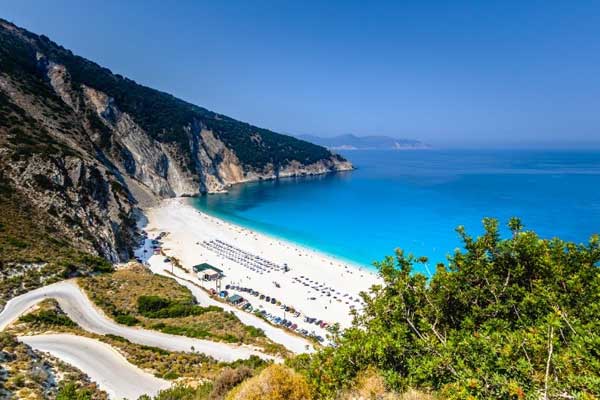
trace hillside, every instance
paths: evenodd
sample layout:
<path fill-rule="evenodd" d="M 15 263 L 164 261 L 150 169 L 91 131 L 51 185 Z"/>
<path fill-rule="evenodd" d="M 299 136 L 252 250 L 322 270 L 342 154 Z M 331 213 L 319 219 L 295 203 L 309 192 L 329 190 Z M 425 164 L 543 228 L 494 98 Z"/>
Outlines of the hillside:
<path fill-rule="evenodd" d="M 31 207 L 44 213 L 40 223 L 52 226 L 57 236 L 69 238 L 69 245 L 114 261 L 128 259 L 135 236 L 134 222 L 139 203 L 148 204 L 161 198 L 223 191 L 235 183 L 283 177 L 326 173 L 331 171 L 352 169 L 351 164 L 323 147 L 251 125 L 185 102 L 165 93 L 146 87 L 76 55 L 42 35 L 39 36 L 0 19 L 0 164 L 3 175 L 3 185 Z"/>

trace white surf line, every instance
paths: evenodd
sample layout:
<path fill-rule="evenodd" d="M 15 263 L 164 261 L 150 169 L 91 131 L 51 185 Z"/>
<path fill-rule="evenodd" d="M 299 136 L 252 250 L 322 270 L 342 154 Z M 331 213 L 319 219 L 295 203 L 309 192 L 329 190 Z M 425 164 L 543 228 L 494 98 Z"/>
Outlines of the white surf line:
<path fill-rule="evenodd" d="M 36 350 L 48 353 L 77 368 L 89 376 L 91 380 L 97 383 L 99 388 L 107 392 L 111 399 L 135 399 L 144 394 L 155 396 L 159 391 L 170 387 L 170 382 L 155 377 L 128 362 L 125 358 L 109 345 L 94 339 L 70 334 L 45 334 L 43 335 L 17 337 L 19 340 Z"/>
<path fill-rule="evenodd" d="M 121 336 L 134 343 L 162 348 L 169 351 L 194 352 L 206 354 L 220 361 L 230 362 L 240 359 L 246 359 L 253 355 L 266 359 L 281 361 L 278 357 L 271 356 L 244 345 L 240 346 L 231 344 L 192 338 L 121 325 L 110 319 L 97 309 L 73 281 L 62 281 L 57 283 L 42 287 L 9 300 L 0 315 L 0 331 L 4 330 L 8 325 L 35 305 L 45 299 L 54 298 L 69 317 L 83 329 L 100 335 L 111 334 Z"/>
<path fill-rule="evenodd" d="M 277 343 L 282 345 L 292 352 L 297 354 L 302 353 L 311 353 L 315 351 L 313 344 L 308 340 L 285 331 L 281 328 L 275 327 L 257 316 L 250 314 L 230 305 L 214 300 L 203 290 L 187 281 L 195 277 L 176 268 L 172 268 L 171 264 L 163 261 L 164 256 L 152 256 L 151 240 L 146 238 L 144 246 L 136 251 L 136 256 L 148 265 L 151 271 L 157 274 L 174 279 L 180 284 L 186 287 L 192 292 L 198 303 L 204 306 L 212 305 L 220 307 L 233 313 L 243 324 L 253 326 L 262 330 L 268 338 Z M 165 271 L 172 269 L 172 275 Z"/>

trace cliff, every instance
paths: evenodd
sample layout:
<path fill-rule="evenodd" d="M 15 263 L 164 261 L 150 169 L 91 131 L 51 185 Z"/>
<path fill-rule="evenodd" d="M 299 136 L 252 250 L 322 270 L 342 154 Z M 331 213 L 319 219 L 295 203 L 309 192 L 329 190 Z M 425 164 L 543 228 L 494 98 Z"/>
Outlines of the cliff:
<path fill-rule="evenodd" d="M 140 204 L 168 197 L 220 192 L 233 184 L 263 179 L 318 174 L 353 168 L 348 161 L 320 146 L 251 125 L 185 102 L 165 93 L 146 87 L 76 55 L 42 35 L 39 36 L 0 19 L 0 165 L 5 185 L 46 216 L 47 222 L 77 247 L 114 261 L 130 258 L 131 243 L 135 240 L 134 218 Z"/>

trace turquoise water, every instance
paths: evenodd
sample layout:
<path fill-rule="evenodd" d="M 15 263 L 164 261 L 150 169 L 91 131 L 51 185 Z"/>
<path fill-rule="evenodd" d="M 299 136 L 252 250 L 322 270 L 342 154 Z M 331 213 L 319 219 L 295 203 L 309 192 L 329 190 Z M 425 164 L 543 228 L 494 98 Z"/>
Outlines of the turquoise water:
<path fill-rule="evenodd" d="M 427 255 L 432 263 L 446 260 L 447 255 L 461 244 L 454 230 L 459 225 L 464 225 L 473 236 L 482 232 L 481 219 L 487 216 L 499 218 L 503 226 L 510 216 L 519 216 L 527 228 L 536 230 L 542 237 L 558 237 L 578 242 L 586 242 L 592 233 L 600 233 L 600 151 L 451 151 L 355 151 L 343 153 L 359 168 L 355 171 L 310 178 L 293 178 L 234 186 L 228 194 L 204 196 L 191 200 L 198 209 L 240 225 L 295 242 L 365 265 L 391 254 L 397 246 L 419 255 Z"/>

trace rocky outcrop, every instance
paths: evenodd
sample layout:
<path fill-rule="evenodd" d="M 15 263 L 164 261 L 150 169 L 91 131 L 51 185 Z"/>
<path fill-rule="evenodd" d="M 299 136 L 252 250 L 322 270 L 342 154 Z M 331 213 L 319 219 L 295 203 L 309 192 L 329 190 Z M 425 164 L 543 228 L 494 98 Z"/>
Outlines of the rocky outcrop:
<path fill-rule="evenodd" d="M 40 209 L 46 210 L 48 217 L 53 220 L 58 231 L 65 232 L 77 246 L 90 252 L 102 255 L 111 261 L 116 262 L 130 257 L 129 248 L 133 245 L 134 223 L 132 216 L 133 206 L 127 190 L 116 178 L 100 164 L 86 161 L 77 157 L 52 157 L 44 158 L 37 155 L 26 161 L 14 161 L 6 165 L 5 173 L 11 177 L 28 199 Z"/>
<path fill-rule="evenodd" d="M 244 169 L 237 156 L 208 130 L 201 130 L 200 135 L 201 139 L 201 147 L 199 151 L 199 158 L 204 171 L 202 183 L 207 192 L 220 192 L 224 191 L 233 184 L 264 180 L 277 179 L 283 177 L 303 176 L 329 173 L 333 171 L 344 171 L 353 169 L 352 164 L 345 160 L 339 159 L 334 156 L 330 159 L 325 159 L 309 164 L 302 164 L 294 159 L 282 168 L 278 168 L 272 164 L 268 164 L 260 170 L 250 168 Z"/>

